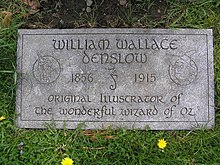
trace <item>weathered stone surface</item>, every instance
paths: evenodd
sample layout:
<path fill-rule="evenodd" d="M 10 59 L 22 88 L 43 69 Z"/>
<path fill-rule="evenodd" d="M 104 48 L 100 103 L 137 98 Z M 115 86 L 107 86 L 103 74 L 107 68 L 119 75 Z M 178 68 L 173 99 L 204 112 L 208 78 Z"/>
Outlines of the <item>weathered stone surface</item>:
<path fill-rule="evenodd" d="M 148 127 L 155 130 L 171 130 L 192 129 L 200 127 L 211 128 L 214 124 L 215 116 L 214 112 L 213 43 L 212 30 L 201 30 L 179 29 L 173 30 L 153 29 L 79 29 L 69 30 L 50 29 L 46 30 L 19 30 L 18 46 L 17 53 L 17 70 L 20 75 L 20 80 L 17 86 L 17 104 L 16 108 L 17 112 L 17 126 L 25 128 L 45 128 L 45 123 L 54 123 L 57 128 L 67 127 L 69 129 L 74 129 L 81 123 L 85 129 L 101 129 L 111 126 L 115 128 L 121 127 L 130 129 L 137 128 L 144 129 Z"/>

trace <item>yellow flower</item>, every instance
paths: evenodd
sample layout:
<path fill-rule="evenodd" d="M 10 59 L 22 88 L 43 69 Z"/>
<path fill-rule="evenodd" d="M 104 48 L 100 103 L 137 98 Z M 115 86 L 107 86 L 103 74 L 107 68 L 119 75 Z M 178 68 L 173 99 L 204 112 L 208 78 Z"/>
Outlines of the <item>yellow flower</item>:
<path fill-rule="evenodd" d="M 1 122 L 3 120 L 6 119 L 5 116 L 1 116 L 0 119 Z"/>
<path fill-rule="evenodd" d="M 73 160 L 71 158 L 67 157 L 68 158 L 64 158 L 61 163 L 61 165 L 73 165 Z"/>
<path fill-rule="evenodd" d="M 167 143 L 164 139 L 159 139 L 157 144 L 160 149 L 164 149 L 166 147 Z"/>

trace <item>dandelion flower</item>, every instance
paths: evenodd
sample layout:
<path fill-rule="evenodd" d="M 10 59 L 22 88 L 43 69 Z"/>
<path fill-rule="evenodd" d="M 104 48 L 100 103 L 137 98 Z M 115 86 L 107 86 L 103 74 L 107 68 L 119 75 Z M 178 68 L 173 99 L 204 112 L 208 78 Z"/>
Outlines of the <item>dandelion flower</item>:
<path fill-rule="evenodd" d="M 1 122 L 3 120 L 6 119 L 5 116 L 1 116 L 0 119 Z"/>
<path fill-rule="evenodd" d="M 164 149 L 166 147 L 167 143 L 164 139 L 159 139 L 157 144 L 160 149 Z"/>
<path fill-rule="evenodd" d="M 67 157 L 68 158 L 64 158 L 61 163 L 61 165 L 73 165 L 73 160 L 71 158 Z"/>

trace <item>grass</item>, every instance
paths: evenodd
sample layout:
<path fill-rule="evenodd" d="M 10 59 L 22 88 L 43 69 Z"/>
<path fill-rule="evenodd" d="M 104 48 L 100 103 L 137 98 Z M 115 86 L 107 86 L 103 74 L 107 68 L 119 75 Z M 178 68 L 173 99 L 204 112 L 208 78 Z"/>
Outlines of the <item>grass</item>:
<path fill-rule="evenodd" d="M 57 130 L 50 127 L 44 130 L 26 129 L 19 129 L 14 125 L 15 111 L 15 93 L 17 76 L 15 67 L 16 65 L 16 51 L 17 29 L 23 25 L 28 21 L 24 16 L 28 11 L 26 7 L 22 4 L 20 0 L 6 0 L 0 2 L 0 79 L 0 116 L 4 115 L 7 119 L 0 121 L 0 165 L 30 165 L 37 164 L 41 165 L 54 164 L 60 164 L 61 160 L 66 157 L 70 157 L 74 160 L 74 164 L 113 165 L 122 165 L 127 164 L 131 165 L 142 164 L 187 164 L 191 165 L 198 164 L 220 164 L 220 11 L 220 1 L 199 1 L 187 2 L 167 1 L 166 16 L 162 16 L 159 20 L 155 20 L 151 19 L 148 13 L 150 9 L 149 4 L 153 7 L 153 0 L 139 0 L 123 12 L 121 19 L 129 26 L 138 23 L 143 27 L 187 28 L 214 28 L 214 46 L 215 90 L 216 122 L 215 128 L 208 130 L 175 131 L 127 130 L 122 129 L 116 130 L 110 129 L 106 130 L 84 131 L 80 129 L 72 130 Z M 167 147 L 163 151 L 157 147 L 157 141 L 164 138 L 168 142 Z M 10 23 L 5 22 L 5 14 L 1 14 L 4 11 L 10 12 L 14 15 L 10 19 Z M 79 23 L 85 17 L 79 17 Z M 21 141 L 25 145 L 19 147 Z M 92 23 L 95 23 L 95 19 L 92 19 Z M 23 153 L 21 155 L 21 148 Z"/>

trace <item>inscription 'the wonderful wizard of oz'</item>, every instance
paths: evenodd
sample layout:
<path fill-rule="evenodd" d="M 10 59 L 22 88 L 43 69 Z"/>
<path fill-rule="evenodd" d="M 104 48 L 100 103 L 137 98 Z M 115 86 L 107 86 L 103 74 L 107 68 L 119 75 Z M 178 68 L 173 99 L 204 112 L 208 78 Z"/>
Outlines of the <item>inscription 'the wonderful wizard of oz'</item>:
<path fill-rule="evenodd" d="M 17 126 L 27 128 L 45 128 L 47 124 L 54 124 L 58 128 L 66 127 L 69 129 L 75 129 L 79 124 L 85 129 L 102 129 L 107 127 L 132 129 L 137 128 L 142 129 L 169 130 L 191 129 L 200 127 L 211 128 L 214 124 L 214 116 L 213 56 L 212 30 L 204 30 L 180 29 L 175 30 L 151 29 L 88 29 L 60 30 L 56 29 L 44 30 L 19 30 L 17 58 L 17 69 L 20 76 L 20 80 L 17 86 Z"/>

